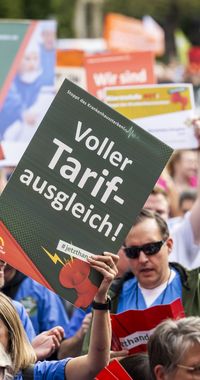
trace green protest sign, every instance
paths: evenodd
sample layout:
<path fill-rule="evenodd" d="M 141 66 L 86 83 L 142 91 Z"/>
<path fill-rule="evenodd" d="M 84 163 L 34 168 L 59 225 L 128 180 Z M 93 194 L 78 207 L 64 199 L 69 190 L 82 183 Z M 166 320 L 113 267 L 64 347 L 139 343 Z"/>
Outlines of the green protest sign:
<path fill-rule="evenodd" d="M 36 279 L 77 306 L 85 308 L 89 305 L 101 281 L 101 277 L 95 270 L 91 270 L 87 260 L 89 253 L 99 254 L 105 251 L 117 252 L 130 228 L 171 154 L 172 149 L 85 91 L 69 81 L 65 80 L 39 127 L 0 198 L 1 225 L 0 230 L 0 257 L 18 269 Z"/>

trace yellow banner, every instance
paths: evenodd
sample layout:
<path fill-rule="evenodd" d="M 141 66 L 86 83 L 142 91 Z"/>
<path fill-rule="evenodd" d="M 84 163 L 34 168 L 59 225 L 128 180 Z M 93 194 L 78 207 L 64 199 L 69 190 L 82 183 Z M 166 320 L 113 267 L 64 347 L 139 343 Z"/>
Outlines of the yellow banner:
<path fill-rule="evenodd" d="M 187 110 L 191 110 L 193 106 L 191 99 L 190 91 L 189 87 L 182 85 L 163 85 L 139 87 L 136 86 L 132 87 L 108 88 L 106 91 L 106 102 L 113 108 L 128 118 L 133 119 L 142 118 L 157 115 L 165 114 Z"/>

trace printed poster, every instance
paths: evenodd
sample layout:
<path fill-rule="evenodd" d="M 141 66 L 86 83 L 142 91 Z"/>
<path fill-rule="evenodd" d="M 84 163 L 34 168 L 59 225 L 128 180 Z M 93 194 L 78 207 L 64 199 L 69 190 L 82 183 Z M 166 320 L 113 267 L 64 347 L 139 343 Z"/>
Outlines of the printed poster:
<path fill-rule="evenodd" d="M 35 132 L 55 95 L 55 67 L 56 51 L 55 47 L 56 37 L 56 21 L 26 21 L 0 20 L 0 48 L 2 52 L 0 63 L 0 139 L 5 155 L 5 159 L 0 161 L 1 166 L 7 165 L 12 166 L 16 165 Z"/>
<path fill-rule="evenodd" d="M 140 86 L 118 87 L 108 88 L 105 90 L 106 94 L 106 102 L 114 109 L 133 121 L 160 140 L 163 141 L 174 149 L 190 149 L 197 148 L 198 144 L 191 121 L 194 117 L 195 113 L 195 104 L 194 99 L 193 86 L 190 84 L 180 83 L 182 84 L 168 84 Z"/>
<path fill-rule="evenodd" d="M 138 85 L 151 84 L 155 83 L 154 66 L 154 56 L 152 52 L 146 51 L 147 52 L 111 53 L 103 53 L 94 55 L 86 56 L 84 61 L 85 63 L 87 90 L 92 94 L 101 100 L 105 100 L 105 93 L 104 91 L 105 87 Z"/>
<path fill-rule="evenodd" d="M 146 351 L 146 348 L 148 341 L 156 326 L 164 320 L 168 318 L 177 319 L 184 317 L 184 311 L 181 300 L 179 298 L 169 304 L 153 306 L 148 308 L 144 310 L 130 310 L 117 314 L 112 314 L 111 318 L 112 322 L 112 331 L 113 335 L 112 340 L 112 349 L 116 351 L 125 349 L 129 351 L 130 354 Z"/>
<path fill-rule="evenodd" d="M 41 283 L 78 307 L 85 308 L 90 304 L 96 293 L 102 278 L 87 262 L 87 258 L 91 253 L 100 254 L 105 251 L 117 252 L 140 210 L 172 153 L 172 149 L 70 81 L 65 80 L 3 192 L 0 198 L 0 213 L 1 217 L 0 232 L 0 258 Z"/>

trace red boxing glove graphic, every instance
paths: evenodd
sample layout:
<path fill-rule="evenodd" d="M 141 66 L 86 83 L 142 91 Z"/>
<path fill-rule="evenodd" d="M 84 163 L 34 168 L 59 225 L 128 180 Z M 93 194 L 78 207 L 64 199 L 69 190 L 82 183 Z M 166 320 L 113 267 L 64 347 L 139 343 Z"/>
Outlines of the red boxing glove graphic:
<path fill-rule="evenodd" d="M 77 299 L 75 303 L 74 302 L 75 306 L 84 308 L 88 307 L 92 300 L 98 289 L 89 279 L 90 267 L 88 263 L 75 258 L 69 263 L 65 264 L 61 270 L 59 274 L 59 280 L 62 286 L 75 289 L 77 293 Z"/>
<path fill-rule="evenodd" d="M 187 105 L 188 101 L 187 97 L 183 96 L 178 92 L 174 92 L 171 96 L 171 99 L 172 103 L 180 103 L 182 108 L 183 111 Z"/>

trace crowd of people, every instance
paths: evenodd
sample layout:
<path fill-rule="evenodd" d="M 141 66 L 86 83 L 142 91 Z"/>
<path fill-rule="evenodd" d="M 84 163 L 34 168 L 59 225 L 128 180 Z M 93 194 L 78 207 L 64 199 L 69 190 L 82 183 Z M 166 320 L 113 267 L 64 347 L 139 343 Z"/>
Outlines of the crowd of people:
<path fill-rule="evenodd" d="M 0 260 L 0 380 L 60 380 L 94 380 L 100 371 L 116 358 L 130 377 L 135 380 L 179 380 L 200 379 L 200 117 L 192 120 L 199 148 L 192 150 L 180 150 L 175 152 L 158 180 L 118 251 L 113 253 L 105 252 L 88 258 L 89 265 L 100 273 L 103 279 L 92 303 L 85 311 L 73 307 L 70 303 L 4 262 Z M 130 310 L 144 310 L 153 306 L 170 304 L 177 299 L 181 300 L 185 316 L 177 319 L 165 319 L 154 328 L 146 346 L 146 351 L 131 355 L 128 349 L 112 348 L 112 333 L 111 314 L 118 314 Z M 21 83 L 27 79 L 25 74 L 19 71 L 10 95 L 18 89 L 30 114 L 17 110 L 23 115 L 24 123 L 32 124 L 35 98 L 29 98 L 29 91 L 25 95 L 21 89 Z M 38 57 L 32 54 L 25 58 L 23 70 L 28 71 L 31 60 L 36 65 L 35 69 L 34 86 L 41 86 L 41 81 Z M 0 172 L 0 192 L 3 190 L 13 168 L 2 168 Z M 10 114 L 4 119 L 11 124 L 21 118 L 5 107 L 2 112 Z M 52 50 L 52 36 L 47 38 L 47 50 Z M 43 76 L 46 85 L 51 85 L 48 77 Z M 45 61 L 45 50 L 40 58 Z M 9 141 L 9 130 L 6 135 Z M 30 86 L 30 73 L 28 79 Z"/>
<path fill-rule="evenodd" d="M 106 365 L 116 357 L 130 377 L 136 380 L 161 380 L 196 379 L 200 378 L 200 180 L 200 153 L 198 149 L 176 152 L 160 177 L 121 246 L 118 254 L 106 252 L 100 255 L 92 255 L 88 260 L 89 264 L 102 274 L 103 279 L 92 304 L 84 311 L 76 308 L 49 290 L 0 260 L 0 379 L 46 379 L 93 380 Z M 174 319 L 165 319 L 154 328 L 148 341 L 145 352 L 141 352 L 131 355 L 128 349 L 112 348 L 112 329 L 110 313 L 117 314 L 130 310 L 143 310 L 153 306 L 171 304 L 175 299 L 180 299 L 183 306 L 185 317 Z M 198 142 L 200 147 L 200 118 L 193 121 Z M 1 173 L 3 177 L 2 189 L 6 182 L 6 171 Z"/>

